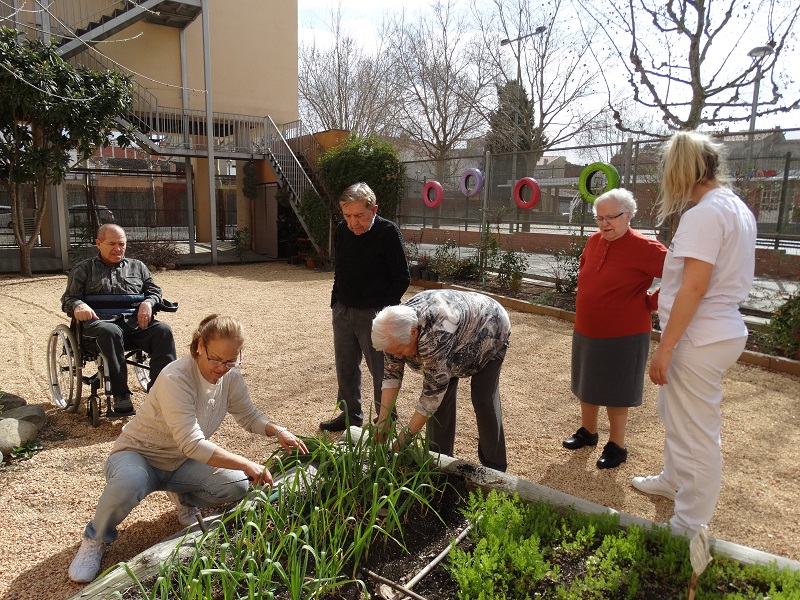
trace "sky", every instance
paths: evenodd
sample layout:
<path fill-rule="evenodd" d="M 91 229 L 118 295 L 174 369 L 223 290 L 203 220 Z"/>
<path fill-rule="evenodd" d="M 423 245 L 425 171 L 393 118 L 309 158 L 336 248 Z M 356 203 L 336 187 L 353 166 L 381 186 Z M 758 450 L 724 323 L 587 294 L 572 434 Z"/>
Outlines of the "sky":
<path fill-rule="evenodd" d="M 433 0 L 341 0 L 343 28 L 346 32 L 356 35 L 362 40 L 365 49 L 377 46 L 377 29 L 385 15 L 398 11 L 401 7 L 412 15 L 419 11 L 425 11 Z M 339 0 L 298 0 L 298 22 L 300 43 L 315 41 L 320 44 L 332 38 L 328 25 L 331 21 L 331 10 L 339 4 Z M 800 127 L 800 111 L 770 116 L 759 117 L 756 124 L 756 129 L 767 129 L 775 127 Z M 766 99 L 767 80 L 762 81 L 761 99 Z M 748 123 L 744 123 L 731 126 L 732 129 L 747 130 Z M 477 4 L 488 3 L 488 0 L 468 0 Z M 798 84 L 795 80 L 795 98 L 798 92 Z M 748 40 L 756 38 L 751 30 Z M 791 137 L 800 137 L 800 132 L 795 132 Z M 744 53 L 741 60 L 750 61 Z M 748 44 L 744 42 L 745 47 L 749 48 Z M 799 54 L 796 61 L 800 61 Z"/>

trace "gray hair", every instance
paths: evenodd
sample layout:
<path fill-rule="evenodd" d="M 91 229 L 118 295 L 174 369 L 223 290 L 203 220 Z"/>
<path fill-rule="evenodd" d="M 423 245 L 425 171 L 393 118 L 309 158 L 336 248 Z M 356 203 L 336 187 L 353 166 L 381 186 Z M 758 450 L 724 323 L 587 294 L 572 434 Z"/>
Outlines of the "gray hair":
<path fill-rule="evenodd" d="M 344 190 L 339 199 L 340 206 L 351 202 L 363 202 L 367 208 L 371 208 L 377 205 L 376 195 L 369 185 L 364 182 L 359 182 L 350 186 Z"/>
<path fill-rule="evenodd" d="M 597 205 L 600 203 L 610 199 L 616 200 L 623 209 L 630 213 L 631 218 L 635 217 L 637 210 L 637 203 L 632 193 L 628 190 L 624 188 L 616 188 L 606 192 L 594 200 L 592 207 L 593 213 L 596 217 L 597 211 Z"/>
<path fill-rule="evenodd" d="M 372 325 L 372 342 L 375 349 L 382 352 L 388 346 L 395 344 L 408 345 L 411 341 L 411 329 L 418 326 L 419 319 L 416 312 L 410 307 L 403 305 L 394 305 L 383 309 L 374 317 Z"/>

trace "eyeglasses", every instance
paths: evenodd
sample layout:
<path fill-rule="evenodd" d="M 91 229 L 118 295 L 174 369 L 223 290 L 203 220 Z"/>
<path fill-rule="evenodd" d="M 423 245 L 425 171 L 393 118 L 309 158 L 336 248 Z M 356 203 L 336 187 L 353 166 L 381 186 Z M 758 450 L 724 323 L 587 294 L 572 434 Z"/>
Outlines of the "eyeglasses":
<path fill-rule="evenodd" d="M 215 367 L 219 367 L 223 366 L 226 368 L 231 369 L 240 366 L 242 363 L 242 357 L 240 352 L 239 359 L 235 361 L 224 361 L 210 358 L 208 354 L 207 347 L 205 350 L 207 360 L 211 366 Z"/>
<path fill-rule="evenodd" d="M 615 219 L 621 216 L 626 212 L 624 211 L 616 215 L 603 217 L 601 216 L 595 217 L 595 221 L 599 224 L 603 223 L 604 222 L 610 222 Z"/>

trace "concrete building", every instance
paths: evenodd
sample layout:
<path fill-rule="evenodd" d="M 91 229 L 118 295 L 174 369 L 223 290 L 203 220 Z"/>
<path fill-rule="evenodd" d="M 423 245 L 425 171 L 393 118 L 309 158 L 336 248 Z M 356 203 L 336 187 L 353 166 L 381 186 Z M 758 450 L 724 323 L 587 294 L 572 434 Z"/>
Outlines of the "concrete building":
<path fill-rule="evenodd" d="M 229 224 L 218 219 L 219 174 L 236 173 L 225 194 L 235 191 L 235 228 L 248 228 L 253 235 L 253 247 L 265 254 L 277 256 L 277 184 L 288 191 L 291 206 L 297 213 L 305 189 L 314 186 L 309 175 L 323 147 L 298 121 L 298 33 L 296 0 L 239 0 L 235 3 L 204 0 L 144 0 L 137 3 L 115 0 L 69 0 L 31 5 L 18 0 L 0 4 L 0 22 L 26 35 L 58 44 L 60 56 L 71 63 L 97 70 L 113 69 L 132 74 L 135 81 L 134 102 L 118 120 L 135 128 L 138 147 L 133 156 L 119 148 L 98 153 L 82 167 L 92 170 L 92 186 L 101 178 L 116 178 L 115 185 L 135 194 L 149 194 L 157 210 L 183 209 L 189 242 L 207 242 L 211 250 L 211 262 L 216 262 L 216 246 Z M 65 270 L 69 265 L 69 206 L 74 205 L 75 181 L 90 178 L 86 173 L 72 176 L 73 193 L 64 185 L 51 191 L 40 244 L 62 260 Z M 255 164 L 259 187 L 258 198 L 246 198 L 242 193 L 243 165 L 250 160 Z M 130 208 L 124 194 L 115 196 L 104 193 L 104 205 L 115 202 L 118 214 Z M 150 177 L 134 177 L 136 161 L 142 162 Z"/>

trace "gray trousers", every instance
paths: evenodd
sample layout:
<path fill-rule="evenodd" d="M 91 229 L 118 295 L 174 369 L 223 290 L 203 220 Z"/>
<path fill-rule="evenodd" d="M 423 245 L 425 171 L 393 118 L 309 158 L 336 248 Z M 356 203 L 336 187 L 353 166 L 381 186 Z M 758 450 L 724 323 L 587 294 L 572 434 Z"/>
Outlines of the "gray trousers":
<path fill-rule="evenodd" d="M 505 349 L 495 358 L 490 360 L 484 368 L 470 377 L 471 398 L 476 418 L 478 433 L 478 456 L 482 465 L 496 470 L 505 472 L 507 468 L 506 446 L 502 418 L 502 411 L 499 390 L 499 378 L 505 355 Z M 440 406 L 427 423 L 427 432 L 430 443 L 430 450 L 453 457 L 456 425 L 457 390 L 459 378 L 452 378 Z"/>
<path fill-rule="evenodd" d="M 183 503 L 199 507 L 211 507 L 238 501 L 249 491 L 249 482 L 241 480 L 244 475 L 242 471 L 223 469 L 217 470 L 211 466 L 192 459 L 187 459 L 174 471 L 157 470 L 139 453 L 132 451 L 121 451 L 110 455 L 105 464 L 106 485 L 100 497 L 94 517 L 84 530 L 84 537 L 109 544 L 117 538 L 117 527 L 138 504 L 150 493 L 161 490 L 181 494 Z"/>
<path fill-rule="evenodd" d="M 377 416 L 379 412 L 384 365 L 384 353 L 377 351 L 372 347 L 371 336 L 372 320 L 377 313 L 375 309 L 350 308 L 338 302 L 332 307 L 332 319 L 335 362 L 338 386 L 337 401 L 343 410 L 352 418 L 364 419 L 361 388 L 362 380 L 361 361 L 363 356 L 373 380 L 373 399 Z"/>

